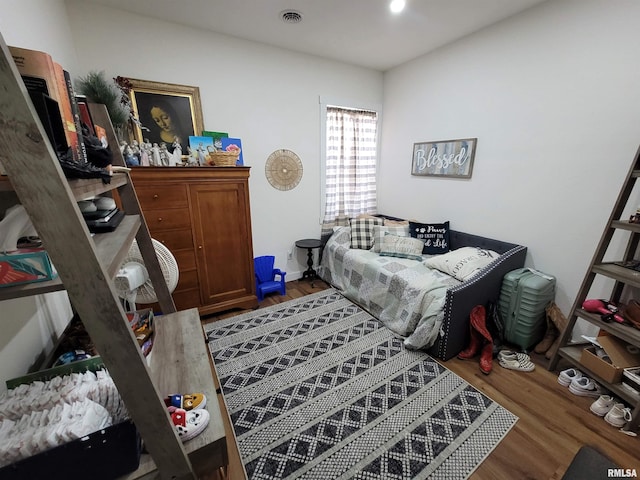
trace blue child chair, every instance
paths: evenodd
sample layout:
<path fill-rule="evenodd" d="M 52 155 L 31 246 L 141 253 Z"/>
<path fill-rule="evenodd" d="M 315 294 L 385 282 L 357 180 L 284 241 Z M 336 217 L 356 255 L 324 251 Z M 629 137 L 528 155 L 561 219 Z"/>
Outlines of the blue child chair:
<path fill-rule="evenodd" d="M 278 291 L 282 295 L 286 295 L 285 278 L 286 272 L 283 272 L 279 269 L 274 268 L 275 256 L 262 256 L 254 258 L 254 265 L 256 284 L 256 290 L 259 302 L 263 300 L 265 294 Z M 276 276 L 280 276 L 279 280 L 274 279 Z"/>

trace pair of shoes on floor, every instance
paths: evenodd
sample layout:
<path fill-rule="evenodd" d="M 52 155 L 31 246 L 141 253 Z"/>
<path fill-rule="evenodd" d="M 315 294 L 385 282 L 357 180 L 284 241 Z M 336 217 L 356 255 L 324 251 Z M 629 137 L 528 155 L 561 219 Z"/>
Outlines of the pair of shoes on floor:
<path fill-rule="evenodd" d="M 570 392 L 575 395 L 579 396 L 598 397 L 604 393 L 603 389 L 593 380 L 585 375 L 580 371 L 573 368 L 561 371 L 558 377 L 558 383 L 564 386 L 568 386 Z"/>
<path fill-rule="evenodd" d="M 183 443 L 194 438 L 204 431 L 208 425 L 210 420 L 210 416 L 208 411 L 203 408 L 206 406 L 206 396 L 201 393 L 184 395 L 178 394 L 168 396 L 165 399 L 171 419 L 175 427 L 179 437 Z"/>
<path fill-rule="evenodd" d="M 486 308 L 482 305 L 477 305 L 472 310 L 470 314 L 470 342 L 467 348 L 457 354 L 457 358 L 464 360 L 471 359 L 480 354 L 479 364 L 480 370 L 483 374 L 488 374 L 492 371 L 493 355 L 493 350 L 494 346 L 492 337 L 486 326 Z"/>
<path fill-rule="evenodd" d="M 560 385 L 567 387 L 569 387 L 572 381 L 575 379 L 581 378 L 583 375 L 581 371 L 573 368 L 569 368 L 560 372 L 557 380 Z"/>
<path fill-rule="evenodd" d="M 504 368 L 514 370 L 526 372 L 530 372 L 534 370 L 535 366 L 528 355 L 524 353 L 514 352 L 510 350 L 501 350 L 498 354 L 499 365 Z"/>
<path fill-rule="evenodd" d="M 632 414 L 631 409 L 615 397 L 608 395 L 601 395 L 590 407 L 590 411 L 596 415 L 604 418 L 605 422 L 614 427 L 618 428 L 624 433 L 631 436 L 638 436 L 634 432 L 628 431 L 623 428 L 627 422 L 632 421 Z"/>

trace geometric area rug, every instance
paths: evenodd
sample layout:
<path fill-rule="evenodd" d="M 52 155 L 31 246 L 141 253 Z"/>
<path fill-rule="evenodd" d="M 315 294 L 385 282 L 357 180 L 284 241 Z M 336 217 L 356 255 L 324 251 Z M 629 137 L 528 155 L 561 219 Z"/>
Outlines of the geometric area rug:
<path fill-rule="evenodd" d="M 470 385 L 424 352 L 405 349 L 402 341 L 368 313 L 333 289 L 317 293 L 208 324 L 205 331 L 234 429 L 241 456 L 249 479 L 441 479 L 466 479 L 490 453 L 517 421 L 517 417 Z"/>

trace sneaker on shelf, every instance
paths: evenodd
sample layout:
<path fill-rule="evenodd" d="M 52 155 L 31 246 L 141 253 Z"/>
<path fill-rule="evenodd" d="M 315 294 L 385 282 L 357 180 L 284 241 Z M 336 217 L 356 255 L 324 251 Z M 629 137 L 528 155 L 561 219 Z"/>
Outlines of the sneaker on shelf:
<path fill-rule="evenodd" d="M 574 378 L 569 386 L 569 391 L 575 395 L 581 396 L 598 397 L 603 394 L 603 391 L 599 385 L 594 381 L 590 377 L 582 376 L 578 378 Z"/>
<path fill-rule="evenodd" d="M 613 405 L 613 406 L 605 416 L 604 419 L 607 423 L 615 427 L 620 428 L 624 426 L 628 421 L 631 421 L 632 417 L 631 409 L 627 407 L 622 403 L 617 403 Z"/>
<path fill-rule="evenodd" d="M 563 386 L 568 387 L 571 383 L 573 379 L 577 379 L 582 377 L 584 375 L 579 370 L 572 368 L 561 371 L 558 377 L 558 383 Z"/>
<path fill-rule="evenodd" d="M 617 401 L 618 400 L 609 395 L 601 395 L 590 407 L 591 412 L 598 416 L 604 417 L 612 408 Z"/>

